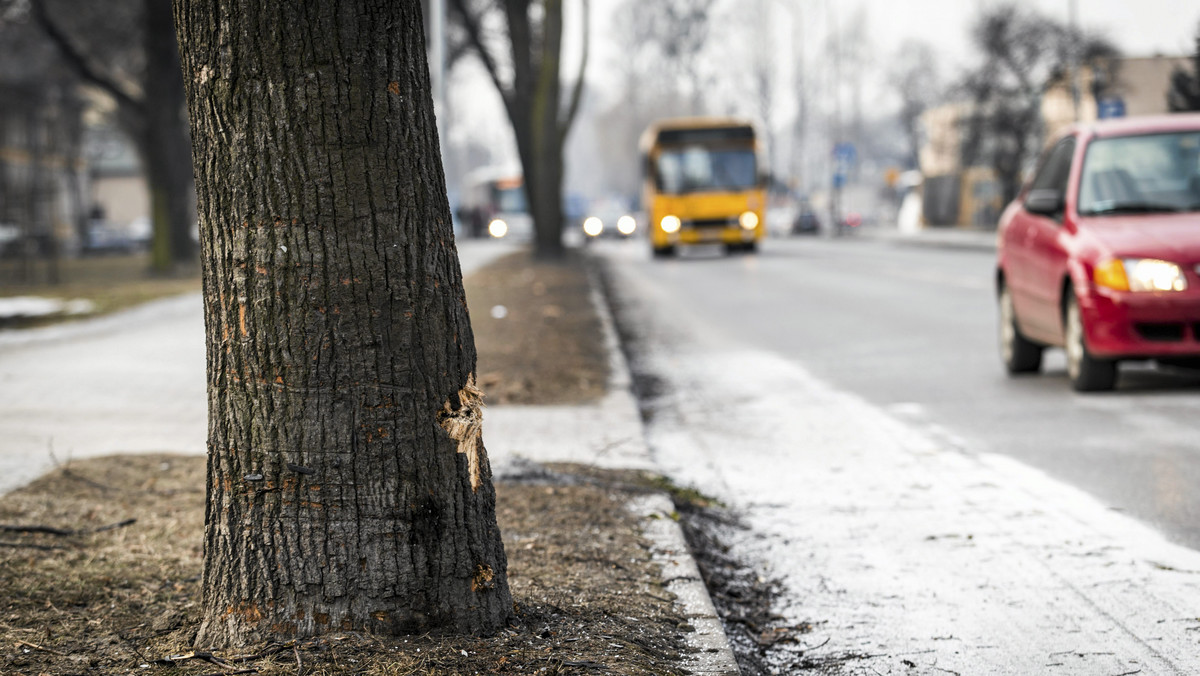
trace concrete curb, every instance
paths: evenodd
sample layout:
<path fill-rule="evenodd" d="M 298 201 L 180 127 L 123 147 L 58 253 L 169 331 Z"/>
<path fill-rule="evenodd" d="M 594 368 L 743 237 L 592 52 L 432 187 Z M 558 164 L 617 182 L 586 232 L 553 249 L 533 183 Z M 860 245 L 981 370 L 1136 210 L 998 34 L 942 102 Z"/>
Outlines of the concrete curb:
<path fill-rule="evenodd" d="M 673 517 L 675 512 L 673 502 L 664 492 L 643 496 L 631 501 L 627 508 L 640 518 L 644 535 L 652 544 L 652 557 L 661 567 L 666 589 L 675 595 L 675 602 L 693 630 L 686 633 L 685 640 L 697 652 L 687 658 L 685 666 L 691 673 L 732 676 L 740 673 L 731 645 L 679 524 Z M 601 323 L 610 362 L 609 391 L 627 393 L 635 405 L 630 409 L 636 417 L 638 411 L 632 391 L 632 374 L 621 347 L 612 312 L 599 280 L 594 258 L 589 257 L 588 275 L 591 299 Z M 645 458 L 650 456 L 643 437 L 636 442 L 645 448 Z M 636 422 L 639 428 L 643 426 L 639 415 Z"/>
<path fill-rule="evenodd" d="M 686 667 L 692 674 L 735 675 L 740 673 L 728 638 L 679 525 L 674 518 L 674 504 L 665 494 L 659 493 L 640 497 L 630 503 L 630 509 L 641 517 L 643 535 L 653 543 L 652 557 L 661 566 L 666 589 L 675 595 L 676 603 L 694 630 L 685 637 L 688 644 L 698 651 L 688 658 Z"/>

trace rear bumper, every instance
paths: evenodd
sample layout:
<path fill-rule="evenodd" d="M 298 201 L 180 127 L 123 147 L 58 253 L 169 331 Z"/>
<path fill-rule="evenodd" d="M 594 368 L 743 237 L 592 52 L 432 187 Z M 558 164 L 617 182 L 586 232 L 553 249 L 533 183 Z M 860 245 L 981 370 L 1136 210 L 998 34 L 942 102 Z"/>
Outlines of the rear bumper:
<path fill-rule="evenodd" d="M 1093 291 L 1087 302 L 1080 300 L 1089 351 L 1097 357 L 1117 358 L 1200 357 L 1200 291 L 1191 290 L 1173 293 L 1146 293 L 1120 292 L 1101 289 Z"/>

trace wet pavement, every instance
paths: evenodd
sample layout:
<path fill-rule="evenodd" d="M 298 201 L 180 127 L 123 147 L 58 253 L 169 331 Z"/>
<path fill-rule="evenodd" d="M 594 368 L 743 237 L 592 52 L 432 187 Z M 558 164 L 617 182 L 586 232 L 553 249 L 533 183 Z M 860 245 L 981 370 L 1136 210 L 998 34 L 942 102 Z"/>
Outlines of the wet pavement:
<path fill-rule="evenodd" d="M 636 271 L 640 255 L 613 254 L 609 266 L 620 327 L 630 336 L 635 376 L 655 386 L 643 393 L 651 458 L 670 478 L 714 495 L 742 514 L 750 530 L 732 532 L 728 546 L 782 584 L 777 609 L 791 625 L 813 624 L 798 650 L 813 659 L 840 665 L 844 673 L 883 674 L 1200 674 L 1200 553 L 1170 543 L 1155 530 L 1114 511 L 1091 496 L 1012 459 L 974 450 L 904 406 L 885 408 L 815 377 L 801 362 L 740 342 L 727 321 L 680 302 Z M 728 330 L 707 330 L 715 322 Z"/>

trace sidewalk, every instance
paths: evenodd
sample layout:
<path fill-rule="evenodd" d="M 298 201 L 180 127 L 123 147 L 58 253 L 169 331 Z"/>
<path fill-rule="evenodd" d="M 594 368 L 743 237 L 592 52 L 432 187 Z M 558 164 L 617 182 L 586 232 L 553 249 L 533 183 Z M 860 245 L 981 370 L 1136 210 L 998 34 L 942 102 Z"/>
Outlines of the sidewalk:
<path fill-rule="evenodd" d="M 10 548 L 0 549 L 0 584 L 9 576 L 33 577 L 71 564 L 72 557 L 108 557 L 131 577 L 113 590 L 110 577 L 89 585 L 117 598 L 95 607 L 73 602 L 68 615 L 50 619 L 38 608 L 64 607 L 43 597 L 53 585 L 31 581 L 0 588 L 23 589 L 1 605 L 8 619 L 0 631 L 0 643 L 38 645 L 22 652 L 0 651 L 0 672 L 56 673 L 86 653 L 99 670 L 122 651 L 120 641 L 105 655 L 104 633 L 137 642 L 149 661 L 173 652 L 151 638 L 127 639 L 137 628 L 123 626 L 129 615 L 108 608 L 141 607 L 150 615 L 163 612 L 186 624 L 194 618 L 177 606 L 194 594 L 198 557 L 202 498 L 205 413 L 203 333 L 199 296 L 192 294 L 94 320 L 25 331 L 0 332 L 0 468 L 0 522 L 45 523 L 81 530 L 90 519 L 138 517 L 138 526 L 94 535 L 63 547 L 31 536 L 6 537 Z M 641 537 L 661 570 L 657 580 L 618 574 L 612 595 L 645 596 L 670 605 L 662 590 L 673 593 L 674 615 L 684 620 L 676 631 L 691 650 L 669 668 L 697 674 L 738 674 L 737 663 L 673 512 L 676 508 L 664 493 L 641 494 L 612 490 L 610 496 L 625 497 L 630 518 L 616 522 L 582 511 L 596 523 L 564 534 L 553 506 L 540 517 L 528 501 L 509 499 L 503 506 L 533 521 L 523 531 L 511 533 L 523 551 L 510 553 L 510 563 L 554 539 L 552 550 L 580 565 L 616 538 Z M 607 306 L 593 277 L 590 301 L 600 316 L 609 363 L 608 395 L 596 403 L 574 406 L 493 405 L 485 411 L 484 436 L 496 482 L 511 491 L 532 490 L 521 481 L 546 463 L 570 463 L 621 470 L 654 470 L 630 379 Z M 101 493 L 51 500 L 43 494 L 2 496 L 63 462 L 72 462 L 72 481 L 92 481 Z M 128 467 L 158 467 L 161 459 L 164 474 L 151 477 L 147 494 L 141 479 L 117 501 L 107 484 L 123 486 L 116 478 L 88 473 L 100 465 L 80 464 L 86 458 L 133 452 L 147 456 L 121 461 Z M 164 518 L 176 529 L 167 540 L 183 549 L 170 572 L 148 584 L 136 576 L 145 557 L 161 554 L 152 543 Z M 465 276 L 515 249 L 507 243 L 474 241 L 460 246 L 460 259 Z M 559 664 L 557 673 L 585 673 L 590 665 L 571 667 L 573 644 L 566 634 L 545 640 L 537 659 Z M 178 577 L 175 601 L 118 598 Z M 165 486 L 167 475 L 186 474 L 187 500 L 161 497 L 152 486 Z M 71 640 L 70 622 L 95 619 L 85 633 L 95 644 Z M 539 579 L 537 584 L 569 594 L 574 580 Z M 461 650 L 440 649 L 441 667 L 454 663 Z M 478 657 L 462 651 L 464 669 L 478 670 Z M 540 612 L 535 598 L 523 598 L 524 612 Z M 627 661 L 615 658 L 606 673 L 620 673 Z M 178 460 L 154 454 L 164 451 L 194 456 Z M 169 500 L 140 508 L 137 500 Z M 515 660 L 501 673 L 514 673 Z M 47 621 L 58 627 L 51 638 Z M 602 606 L 585 597 L 579 603 Z M 435 659 L 432 645 L 424 653 Z M 607 532 L 619 523 L 622 532 Z M 521 632 L 542 630 L 528 625 Z M 639 618 L 618 618 L 636 624 Z"/>
<path fill-rule="evenodd" d="M 598 403 L 578 406 L 501 406 L 487 408 L 483 430 L 496 480 L 523 473 L 528 463 L 575 463 L 613 469 L 655 470 L 646 441 L 637 402 L 632 391 L 632 374 L 621 351 L 611 312 L 595 275 L 590 275 L 591 299 L 603 325 L 604 341 L 609 354 L 610 376 L 607 395 Z M 643 535 L 653 543 L 654 559 L 663 567 L 666 589 L 676 595 L 676 603 L 695 630 L 684 637 L 696 653 L 682 667 L 695 674 L 739 674 L 733 651 L 678 523 L 669 516 L 675 511 L 667 495 L 649 495 L 630 504 L 630 510 L 641 516 Z"/>

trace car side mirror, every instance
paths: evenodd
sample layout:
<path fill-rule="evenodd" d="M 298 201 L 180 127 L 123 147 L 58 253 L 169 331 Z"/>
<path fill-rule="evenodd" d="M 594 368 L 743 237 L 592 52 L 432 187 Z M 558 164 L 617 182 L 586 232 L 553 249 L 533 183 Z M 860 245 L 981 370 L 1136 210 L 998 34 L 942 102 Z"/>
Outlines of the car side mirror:
<path fill-rule="evenodd" d="M 1030 192 L 1024 201 L 1024 208 L 1031 213 L 1054 218 L 1061 214 L 1065 206 L 1065 200 L 1062 192 L 1055 189 L 1037 189 Z"/>

